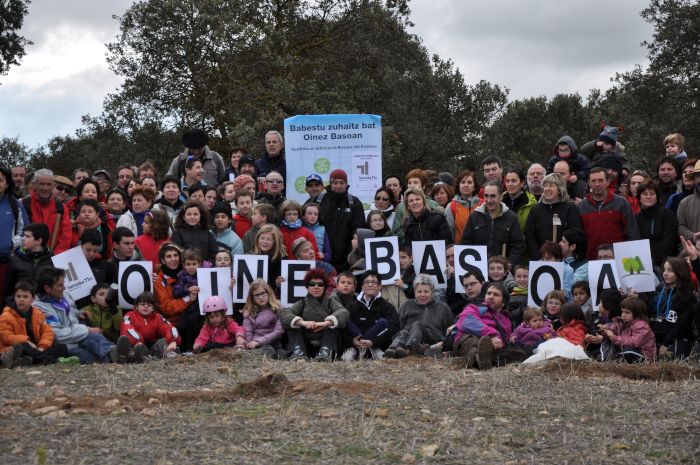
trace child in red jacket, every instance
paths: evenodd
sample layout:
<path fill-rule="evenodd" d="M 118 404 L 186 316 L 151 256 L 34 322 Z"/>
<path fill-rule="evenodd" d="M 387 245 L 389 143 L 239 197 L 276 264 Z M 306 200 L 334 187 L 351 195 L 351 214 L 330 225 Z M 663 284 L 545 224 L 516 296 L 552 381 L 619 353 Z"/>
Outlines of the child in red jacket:
<path fill-rule="evenodd" d="M 557 331 L 558 336 L 563 338 L 575 345 L 586 347 L 586 343 L 584 341 L 586 334 L 585 317 L 579 305 L 570 302 L 562 305 L 559 316 L 560 316 L 561 326 Z"/>
<path fill-rule="evenodd" d="M 230 347 L 234 346 L 238 349 L 245 349 L 245 330 L 240 326 L 230 317 L 226 315 L 227 307 L 223 298 L 219 296 L 210 296 L 205 300 L 202 311 L 205 315 L 206 320 L 197 338 L 194 343 L 193 350 L 196 353 L 205 352 L 212 349 Z"/>
<path fill-rule="evenodd" d="M 163 358 L 176 355 L 181 340 L 176 328 L 160 314 L 156 312 L 156 299 L 152 292 L 143 292 L 136 298 L 135 307 L 124 316 L 120 329 L 120 336 L 117 341 L 118 361 L 122 363 L 129 361 L 139 363 L 148 355 L 158 358 Z"/>

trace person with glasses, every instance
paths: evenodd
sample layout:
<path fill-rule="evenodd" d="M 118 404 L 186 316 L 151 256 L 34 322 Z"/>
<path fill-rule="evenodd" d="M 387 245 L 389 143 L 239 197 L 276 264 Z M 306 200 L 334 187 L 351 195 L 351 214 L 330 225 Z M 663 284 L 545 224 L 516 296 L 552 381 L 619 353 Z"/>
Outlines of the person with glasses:
<path fill-rule="evenodd" d="M 393 337 L 399 329 L 399 320 L 395 307 L 381 296 L 382 285 L 378 273 L 368 269 L 360 278 L 362 286 L 362 291 L 355 301 L 348 306 L 349 318 L 345 333 L 345 343 L 348 347 L 343 354 L 342 359 L 346 361 L 352 361 L 358 358 L 370 357 L 374 360 L 379 360 L 383 358 L 384 352 L 390 344 Z"/>
<path fill-rule="evenodd" d="M 59 201 L 65 203 L 71 198 L 74 184 L 67 178 L 63 176 L 54 176 L 54 197 Z"/>
<path fill-rule="evenodd" d="M 484 204 L 480 206 L 470 215 L 461 239 L 460 243 L 470 245 L 486 245 L 488 257 L 499 255 L 506 256 L 510 264 L 514 265 L 520 263 L 523 258 L 525 250 L 525 241 L 519 223 L 517 215 L 508 209 L 506 205 L 501 202 L 503 187 L 500 181 L 495 180 L 486 182 L 483 188 Z"/>
<path fill-rule="evenodd" d="M 381 187 L 375 192 L 374 202 L 370 205 L 369 209 L 364 212 L 369 222 L 369 213 L 376 211 L 380 211 L 384 214 L 386 223 L 389 229 L 393 225 L 395 213 L 395 197 L 393 192 L 387 188 Z"/>
<path fill-rule="evenodd" d="M 255 161 L 255 172 L 258 178 L 258 183 L 265 183 L 268 174 L 274 171 L 281 175 L 282 179 L 285 180 L 287 174 L 285 153 L 283 136 L 277 131 L 273 130 L 267 132 L 264 137 L 265 147 L 265 151 L 259 159 Z M 284 185 L 281 191 L 281 195 L 285 195 Z"/>
<path fill-rule="evenodd" d="M 243 308 L 245 336 L 245 349 L 254 350 L 263 355 L 272 358 L 276 358 L 280 355 L 282 350 L 281 341 L 284 331 L 279 315 L 281 305 L 272 288 L 263 280 L 259 278 L 251 282 L 246 303 Z"/>
<path fill-rule="evenodd" d="M 285 188 L 284 179 L 281 173 L 275 171 L 271 171 L 263 178 L 264 180 L 262 185 L 263 191 L 258 194 L 256 198 L 258 203 L 269 204 L 274 207 L 278 218 L 282 218 L 280 212 L 282 205 L 286 200 L 283 194 Z"/>
<path fill-rule="evenodd" d="M 349 317 L 348 310 L 335 299 L 331 298 L 326 291 L 328 284 L 328 276 L 323 270 L 313 268 L 305 274 L 304 283 L 308 292 L 307 296 L 293 304 L 290 308 L 282 311 L 279 316 L 287 333 L 289 357 L 291 361 L 308 359 L 309 356 L 314 356 L 316 361 L 332 362 L 341 349 L 343 333 L 346 327 Z"/>

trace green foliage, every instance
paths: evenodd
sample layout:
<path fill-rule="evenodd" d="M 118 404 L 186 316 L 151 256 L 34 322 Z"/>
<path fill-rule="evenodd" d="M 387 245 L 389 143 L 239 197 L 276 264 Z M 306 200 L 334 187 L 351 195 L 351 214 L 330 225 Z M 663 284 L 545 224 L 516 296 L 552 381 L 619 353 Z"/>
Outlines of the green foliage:
<path fill-rule="evenodd" d="M 623 269 L 631 274 L 640 273 L 641 271 L 645 271 L 643 264 L 639 256 L 634 257 L 628 257 L 622 259 Z"/>
<path fill-rule="evenodd" d="M 29 0 L 4 0 L 0 6 L 0 75 L 6 74 L 12 65 L 18 65 L 21 59 L 25 54 L 25 46 L 33 43 L 17 33 L 22 26 L 24 18 L 28 11 Z"/>

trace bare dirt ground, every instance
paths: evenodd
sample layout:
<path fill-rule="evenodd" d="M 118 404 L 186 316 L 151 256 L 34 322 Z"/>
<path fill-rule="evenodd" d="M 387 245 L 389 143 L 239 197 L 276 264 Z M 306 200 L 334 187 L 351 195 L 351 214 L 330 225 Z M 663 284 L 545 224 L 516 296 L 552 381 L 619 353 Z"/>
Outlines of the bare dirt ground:
<path fill-rule="evenodd" d="M 416 359 L 332 363 L 272 361 L 229 351 L 216 351 L 207 355 L 135 365 L 35 367 L 0 371 L 0 464 L 15 464 L 290 464 L 380 464 L 403 463 L 453 464 L 643 464 L 700 463 L 700 364 L 663 364 L 640 366 L 557 360 L 533 367 L 515 365 L 483 372 L 463 369 L 459 359 Z"/>

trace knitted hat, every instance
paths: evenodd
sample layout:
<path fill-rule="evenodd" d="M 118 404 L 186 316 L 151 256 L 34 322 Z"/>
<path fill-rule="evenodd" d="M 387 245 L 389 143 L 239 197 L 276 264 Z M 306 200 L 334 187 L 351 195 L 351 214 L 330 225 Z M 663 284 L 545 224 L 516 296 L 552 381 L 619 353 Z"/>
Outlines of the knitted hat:
<path fill-rule="evenodd" d="M 310 244 L 310 241 L 303 237 L 298 237 L 300 238 L 295 239 L 292 244 L 292 253 L 294 257 L 299 258 L 299 255 L 303 249 L 306 245 L 306 244 Z"/>
<path fill-rule="evenodd" d="M 233 182 L 234 190 L 237 191 L 241 189 L 247 184 L 251 182 L 255 183 L 255 181 L 251 176 L 243 174 L 244 175 L 239 175 L 235 178 Z"/>
<path fill-rule="evenodd" d="M 330 180 L 332 183 L 332 181 L 337 179 L 341 179 L 346 182 L 347 184 L 348 180 L 346 172 L 340 169 L 336 169 L 331 172 L 330 176 Z"/>
<path fill-rule="evenodd" d="M 190 149 L 198 149 L 202 148 L 208 144 L 209 138 L 205 131 L 198 129 L 194 129 L 185 133 L 182 138 L 182 142 L 184 146 Z"/>
<path fill-rule="evenodd" d="M 229 202 L 218 202 L 211 208 L 211 217 L 214 218 L 216 214 L 221 213 L 225 214 L 227 217 L 232 218 L 232 211 L 231 206 Z"/>
<path fill-rule="evenodd" d="M 617 127 L 605 125 L 603 130 L 598 137 L 598 141 L 599 140 L 606 142 L 614 146 L 617 142 L 619 129 Z"/>
<path fill-rule="evenodd" d="M 253 165 L 251 166 L 255 167 L 255 162 L 252 158 L 245 156 L 247 157 L 242 157 L 239 161 L 239 171 L 241 170 L 244 165 Z"/>

